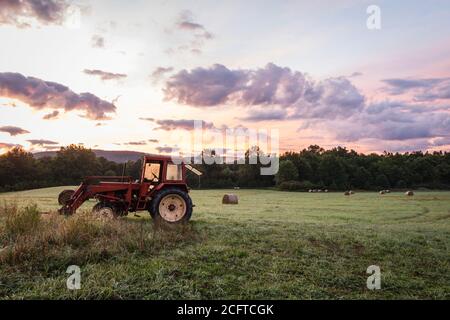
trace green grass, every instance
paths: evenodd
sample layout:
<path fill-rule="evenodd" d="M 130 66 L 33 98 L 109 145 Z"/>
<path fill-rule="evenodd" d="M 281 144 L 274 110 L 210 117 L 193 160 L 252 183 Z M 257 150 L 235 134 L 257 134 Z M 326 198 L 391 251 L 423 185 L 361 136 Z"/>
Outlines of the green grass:
<path fill-rule="evenodd" d="M 92 298 L 97 299 L 120 298 L 159 299 L 352 299 L 450 299 L 450 192 L 417 192 L 412 198 L 400 193 L 381 195 L 377 193 L 360 193 L 347 197 L 340 193 L 295 193 L 266 190 L 206 190 L 190 192 L 196 207 L 189 227 L 178 230 L 154 230 L 146 212 L 141 213 L 142 218 L 130 217 L 113 223 L 99 224 L 72 217 L 68 219 L 51 215 L 42 222 L 42 226 L 21 235 L 23 242 L 8 235 L 4 226 L 0 251 L 6 257 L 0 267 L 0 297 L 5 299 L 16 298 Z M 56 198 L 62 187 L 0 194 L 0 202 L 15 203 L 20 207 L 36 204 L 41 212 L 51 212 L 58 208 Z M 71 264 L 80 265 L 82 272 L 81 290 L 70 291 L 66 287 L 66 268 Z M 367 290 L 366 285 L 366 268 L 371 265 L 380 265 L 382 275 L 381 290 Z M 227 192 L 239 194 L 239 205 L 221 205 L 221 196 Z M 14 254 L 6 254 L 15 244 L 17 248 Z M 91 202 L 82 207 L 86 210 L 95 203 Z M 0 218 L 0 225 L 5 225 L 5 218 Z"/>

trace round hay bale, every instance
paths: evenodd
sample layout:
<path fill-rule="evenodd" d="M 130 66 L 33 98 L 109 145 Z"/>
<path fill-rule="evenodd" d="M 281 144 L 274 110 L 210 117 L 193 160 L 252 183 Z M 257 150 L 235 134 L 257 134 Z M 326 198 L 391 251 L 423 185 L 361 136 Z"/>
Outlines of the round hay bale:
<path fill-rule="evenodd" d="M 234 190 L 239 190 L 241 188 L 239 187 L 234 187 Z"/>
<path fill-rule="evenodd" d="M 414 192 L 412 191 L 407 191 L 406 190 L 405 195 L 409 196 L 413 196 L 414 194 Z"/>
<path fill-rule="evenodd" d="M 390 190 L 385 190 L 385 193 L 390 193 Z"/>
<path fill-rule="evenodd" d="M 384 195 L 386 193 L 384 192 L 386 191 L 383 190 L 379 191 L 380 196 L 381 195 Z"/>
<path fill-rule="evenodd" d="M 237 195 L 233 194 L 226 194 L 223 196 L 222 203 L 223 204 L 238 204 L 238 199 Z"/>
<path fill-rule="evenodd" d="M 350 196 L 350 192 L 349 191 L 345 191 L 344 194 L 346 196 Z"/>
<path fill-rule="evenodd" d="M 311 189 L 310 188 L 308 192 L 311 193 L 314 191 Z"/>
<path fill-rule="evenodd" d="M 323 190 L 321 189 L 319 189 L 318 192 L 323 192 Z"/>
<path fill-rule="evenodd" d="M 328 189 L 325 189 L 324 192 L 327 193 L 328 193 Z"/>

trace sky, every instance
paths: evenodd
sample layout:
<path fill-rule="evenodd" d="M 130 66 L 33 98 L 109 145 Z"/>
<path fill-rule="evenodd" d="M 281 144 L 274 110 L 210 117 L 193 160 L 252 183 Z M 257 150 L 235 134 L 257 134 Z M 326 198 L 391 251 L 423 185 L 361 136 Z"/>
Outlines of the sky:
<path fill-rule="evenodd" d="M 54 150 L 72 143 L 103 150 L 132 150 L 153 153 L 163 153 L 191 148 L 186 139 L 192 132 L 194 120 L 203 121 L 203 148 L 215 148 L 219 142 L 211 138 L 213 133 L 235 128 L 278 131 L 280 152 L 298 151 L 315 143 L 327 149 L 341 145 L 363 153 L 450 150 L 450 1 L 366 1 L 360 0 L 324 1 L 219 1 L 19 0 L 0 0 L 0 153 L 19 145 L 32 152 Z M 376 12 L 367 9 L 373 5 L 380 10 Z"/>

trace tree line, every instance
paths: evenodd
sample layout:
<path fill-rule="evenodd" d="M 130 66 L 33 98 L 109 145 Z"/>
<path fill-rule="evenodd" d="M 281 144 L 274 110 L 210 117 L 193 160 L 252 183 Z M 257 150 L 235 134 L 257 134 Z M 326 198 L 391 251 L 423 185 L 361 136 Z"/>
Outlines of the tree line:
<path fill-rule="evenodd" d="M 274 176 L 261 176 L 260 171 L 261 164 L 249 164 L 248 158 L 255 149 L 247 151 L 245 164 L 202 164 L 193 165 L 203 173 L 200 179 L 193 174 L 188 174 L 188 184 L 193 188 L 261 188 L 276 187 L 282 190 L 299 190 L 320 189 L 336 190 L 359 189 L 369 190 L 384 189 L 426 188 L 431 189 L 450 189 L 450 152 L 426 152 L 370 154 L 366 155 L 340 147 L 326 150 L 314 144 L 298 152 L 287 152 L 280 156 L 278 174 Z M 97 157 L 94 152 L 81 146 L 71 145 L 60 149 L 54 157 L 35 158 L 33 154 L 17 147 L 0 156 L 0 192 L 22 190 L 54 186 L 79 184 L 84 176 L 93 175 L 128 175 L 139 180 L 142 164 L 141 160 L 129 161 L 125 164 L 109 161 L 103 157 Z"/>

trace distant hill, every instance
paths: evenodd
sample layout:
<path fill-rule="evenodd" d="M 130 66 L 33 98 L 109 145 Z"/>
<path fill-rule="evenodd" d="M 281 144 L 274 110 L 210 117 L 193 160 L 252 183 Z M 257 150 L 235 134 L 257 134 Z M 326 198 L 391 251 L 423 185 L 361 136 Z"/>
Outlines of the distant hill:
<path fill-rule="evenodd" d="M 96 155 L 98 157 L 103 157 L 110 161 L 113 161 L 117 163 L 122 163 L 126 162 L 130 160 L 135 161 L 141 158 L 146 153 L 134 151 L 118 151 L 98 150 L 94 149 L 92 150 Z M 37 152 L 33 154 L 37 158 L 50 157 L 54 157 L 57 151 L 45 151 L 41 152 Z"/>

